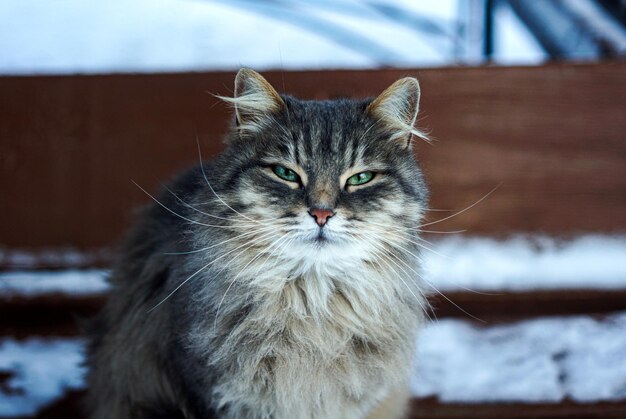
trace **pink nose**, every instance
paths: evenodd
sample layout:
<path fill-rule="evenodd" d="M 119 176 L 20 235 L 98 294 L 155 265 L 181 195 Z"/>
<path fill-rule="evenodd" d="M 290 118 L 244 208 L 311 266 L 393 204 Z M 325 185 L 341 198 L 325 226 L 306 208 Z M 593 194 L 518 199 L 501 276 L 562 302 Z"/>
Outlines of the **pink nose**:
<path fill-rule="evenodd" d="M 327 223 L 328 219 L 334 215 L 336 214 L 331 210 L 316 208 L 312 208 L 314 209 L 309 210 L 309 214 L 314 218 L 317 224 L 321 227 L 322 227 Z"/>

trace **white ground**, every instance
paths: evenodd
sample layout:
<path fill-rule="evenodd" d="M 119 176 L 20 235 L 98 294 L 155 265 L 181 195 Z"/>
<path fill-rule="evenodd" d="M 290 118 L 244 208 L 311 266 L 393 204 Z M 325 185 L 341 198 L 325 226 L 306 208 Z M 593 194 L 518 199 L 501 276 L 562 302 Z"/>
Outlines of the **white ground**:
<path fill-rule="evenodd" d="M 519 236 L 500 241 L 487 238 L 458 236 L 453 236 L 436 241 L 431 249 L 437 253 L 424 249 L 423 254 L 424 278 L 441 290 L 532 290 L 561 289 L 605 289 L 626 288 L 626 235 L 587 235 L 566 241 L 562 241 L 543 236 Z"/>
<path fill-rule="evenodd" d="M 11 391 L 7 394 L 0 389 L 0 417 L 24 415 L 29 415 L 35 413 L 42 407 L 62 396 L 66 389 L 76 389 L 84 387 L 83 378 L 85 370 L 81 365 L 83 358 L 83 342 L 76 339 L 54 339 L 50 340 L 32 339 L 25 341 L 16 341 L 10 338 L 5 338 L 0 341 L 0 372 L 12 371 L 16 373 L 6 384 Z"/>
<path fill-rule="evenodd" d="M 442 320 L 429 324 L 420 335 L 416 360 L 416 370 L 411 383 L 413 394 L 420 397 L 435 396 L 446 402 L 557 402 L 567 398 L 581 402 L 626 399 L 626 313 L 619 313 L 601 321 L 583 316 L 532 320 L 510 325 L 479 328 L 461 320 Z M 47 341 L 32 339 L 22 342 L 6 339 L 0 341 L 0 370 L 10 370 L 18 372 L 8 383 L 8 387 L 17 392 L 11 396 L 0 391 L 0 416 L 31 414 L 60 397 L 67 388 L 82 388 L 85 369 L 80 365 L 83 358 L 83 341 L 76 339 L 56 339 Z"/>
<path fill-rule="evenodd" d="M 418 396 L 436 396 L 441 400 L 449 402 L 493 402 L 510 401 L 533 402 L 557 402 L 567 398 L 580 402 L 626 399 L 626 313 L 619 313 L 600 321 L 584 316 L 530 320 L 510 325 L 480 328 L 459 320 L 441 320 L 427 326 L 420 336 L 416 360 L 417 370 L 412 382 L 413 393 Z"/>
<path fill-rule="evenodd" d="M 507 240 L 498 240 L 477 237 L 451 236 L 426 244 L 422 254 L 425 282 L 430 289 L 434 287 L 442 291 L 465 290 L 487 291 L 494 290 L 605 289 L 626 289 L 626 236 L 586 235 L 564 242 L 546 237 L 513 237 Z M 81 295 L 106 292 L 106 270 L 70 270 L 51 272 L 29 271 L 16 271 L 0 273 L 0 295 L 20 295 L 29 296 L 54 292 Z"/>
<path fill-rule="evenodd" d="M 16 271 L 4 273 L 0 273 L 0 295 L 32 297 L 46 294 L 57 293 L 77 296 L 99 294 L 108 291 L 108 284 L 106 280 L 107 271 L 102 270 L 66 270 L 62 271 L 45 271 L 41 272 L 25 271 Z"/>
<path fill-rule="evenodd" d="M 436 396 L 445 401 L 473 402 L 492 401 L 560 401 L 567 397 L 577 401 L 589 401 L 626 399 L 626 312 L 598 321 L 586 316 L 538 319 L 505 326 L 478 327 L 464 321 L 444 319 L 429 324 L 420 335 L 416 359 L 417 371 L 412 382 L 413 393 L 419 396 Z M 594 235 L 563 242 L 543 237 L 518 237 L 503 241 L 481 238 L 448 237 L 437 241 L 424 253 L 425 279 L 441 290 L 515 290 L 585 288 L 626 289 L 626 236 L 600 236 Z M 18 372 L 8 383 L 9 387 L 25 393 L 6 394 L 0 391 L 0 416 L 32 413 L 60 396 L 66 388 L 81 388 L 84 370 L 81 366 L 83 343 L 79 339 L 29 340 L 21 342 L 6 338 L 0 341 L 0 371 L 9 370 Z M 106 292 L 106 270 L 82 271 L 35 272 L 33 271 L 0 273 L 0 296 L 33 296 L 55 292 L 81 296 Z"/>

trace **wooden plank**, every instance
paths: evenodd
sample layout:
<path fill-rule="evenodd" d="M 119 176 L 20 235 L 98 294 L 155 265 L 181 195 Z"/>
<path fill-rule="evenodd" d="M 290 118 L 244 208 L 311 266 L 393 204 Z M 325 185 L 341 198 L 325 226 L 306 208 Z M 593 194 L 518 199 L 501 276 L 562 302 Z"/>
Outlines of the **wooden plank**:
<path fill-rule="evenodd" d="M 626 415 L 626 402 L 622 401 L 613 402 L 577 403 L 569 401 L 558 403 L 479 403 L 465 404 L 440 402 L 435 399 L 412 399 L 408 419 L 415 419 L 555 419 L 559 418 L 578 419 L 623 419 Z M 86 417 L 83 413 L 81 402 L 84 391 L 69 391 L 64 396 L 45 408 L 33 418 L 38 419 L 62 419 L 71 418 L 80 419 Z M 13 419 L 23 419 L 17 417 Z"/>
<path fill-rule="evenodd" d="M 600 316 L 619 311 L 626 311 L 626 290 L 557 290 L 553 291 L 532 291 L 511 293 L 481 294 L 466 292 L 448 292 L 443 295 L 431 295 L 429 299 L 433 309 L 429 316 L 434 319 L 455 318 L 474 321 L 483 326 L 544 316 L 558 316 L 590 314 Z M 28 298 L 24 297 L 0 298 L 0 335 L 8 335 L 23 338 L 33 335 L 46 336 L 73 336 L 79 334 L 80 330 L 77 319 L 90 317 L 96 314 L 105 301 L 105 296 L 75 297 L 57 294 Z"/>
<path fill-rule="evenodd" d="M 450 303 L 448 298 L 471 314 L 485 321 L 484 325 L 520 320 L 539 316 L 595 313 L 598 317 L 613 310 L 626 310 L 626 290 L 605 291 L 599 290 L 582 290 L 564 291 L 551 291 L 512 293 L 501 293 L 489 295 L 464 292 L 446 293 L 446 298 L 433 296 L 431 300 L 438 318 L 459 317 L 469 320 L 473 320 Z M 78 297 L 56 294 L 32 298 L 18 297 L 0 299 L 0 335 L 16 337 L 20 339 L 36 336 L 75 336 L 80 332 L 76 319 L 94 315 L 104 302 L 105 296 Z M 625 417 L 626 401 L 579 404 L 568 401 L 553 404 L 495 403 L 460 404 L 456 403 L 442 403 L 435 399 L 417 399 L 412 402 L 410 419 L 426 419 L 453 418 L 458 419 L 501 418 L 618 418 Z M 80 403 L 83 392 L 73 390 L 38 414 L 35 418 L 81 418 Z M 10 377 L 10 371 L 0 371 L 0 392 L 4 381 Z"/>
<path fill-rule="evenodd" d="M 499 184 L 499 189 L 479 206 L 435 227 L 443 229 L 465 229 L 474 234 L 501 235 L 516 231 L 570 234 L 592 231 L 624 231 L 626 227 L 626 113 L 626 62 L 587 65 L 562 64 L 528 68 L 464 68 L 412 70 L 267 72 L 268 79 L 280 89 L 304 98 L 355 97 L 374 95 L 400 76 L 415 75 L 422 81 L 423 99 L 420 126 L 430 129 L 436 141 L 434 145 L 419 144 L 416 149 L 432 189 L 432 208 L 459 209 L 471 204 Z M 234 73 L 185 74 L 42 77 L 0 77 L 0 214 L 0 246 L 36 249 L 67 246 L 90 250 L 113 245 L 130 222 L 133 208 L 149 199 L 131 183 L 131 178 L 150 191 L 179 169 L 197 160 L 196 135 L 201 141 L 206 157 L 223 149 L 219 139 L 231 120 L 227 108 L 207 92 L 230 94 Z"/>
<path fill-rule="evenodd" d="M 559 403 L 443 403 L 433 399 L 414 399 L 411 404 L 410 419 L 543 419 L 555 419 L 559 418 L 578 419 L 617 419 L 626 417 L 626 401 L 587 403 L 577 403 L 570 401 L 566 401 Z"/>
<path fill-rule="evenodd" d="M 496 323 L 518 321 L 534 317 L 549 316 L 562 316 L 591 314 L 600 316 L 613 312 L 626 310 L 626 290 L 601 290 L 580 289 L 576 290 L 537 290 L 510 292 L 479 293 L 464 291 L 446 292 L 442 294 L 431 294 L 429 300 L 433 308 L 434 317 L 440 318 L 451 317 L 482 322 L 486 325 Z"/>
<path fill-rule="evenodd" d="M 80 323 L 82 319 L 90 318 L 96 315 L 104 304 L 105 296 L 85 296 L 75 297 L 58 294 L 52 294 L 34 297 L 8 297 L 0 298 L 0 336 L 11 336 L 21 339 L 31 336 L 76 336 L 82 333 Z"/>

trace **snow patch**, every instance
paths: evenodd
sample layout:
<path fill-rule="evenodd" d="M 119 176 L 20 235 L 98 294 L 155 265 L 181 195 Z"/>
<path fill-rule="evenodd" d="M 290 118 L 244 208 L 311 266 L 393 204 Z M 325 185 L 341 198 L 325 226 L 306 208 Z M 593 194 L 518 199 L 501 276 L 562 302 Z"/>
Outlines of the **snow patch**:
<path fill-rule="evenodd" d="M 626 313 L 620 313 L 599 321 L 585 316 L 561 318 L 545 318 L 508 325 L 487 327 L 478 327 L 460 320 L 442 320 L 428 325 L 419 336 L 416 361 L 417 371 L 411 382 L 413 393 L 419 397 L 437 396 L 443 402 L 559 402 L 567 398 L 580 402 L 613 401 L 626 399 Z"/>
<path fill-rule="evenodd" d="M 110 288 L 106 280 L 108 272 L 104 270 L 66 270 L 64 271 L 34 272 L 32 271 L 16 271 L 0 273 L 0 295 L 9 296 L 15 296 L 34 297 L 54 293 L 59 293 L 68 295 L 81 296 L 105 293 Z"/>
<path fill-rule="evenodd" d="M 559 402 L 567 398 L 580 402 L 626 400 L 626 311 L 600 320 L 585 316 L 554 318 L 543 318 L 506 325 L 480 327 L 462 320 L 442 320 L 428 324 L 419 335 L 415 370 L 411 382 L 412 393 L 418 397 L 435 397 L 444 402 L 466 402 L 470 403 L 493 402 Z M 33 414 L 62 396 L 66 389 L 84 389 L 84 339 L 31 339 L 22 341 L 6 338 L 0 341 L 0 371 L 12 374 L 0 387 L 0 416 L 13 416 Z"/>
<path fill-rule="evenodd" d="M 54 339 L 50 340 L 36 339 L 29 339 L 25 341 L 17 341 L 10 338 L 0 340 L 0 371 L 12 374 L 2 385 L 0 389 L 0 416 L 18 416 L 35 414 L 42 408 L 62 396 L 67 389 L 81 389 L 84 385 L 84 375 L 86 370 L 82 365 L 84 357 L 84 344 L 82 340 L 76 339 Z"/>
<path fill-rule="evenodd" d="M 109 261 L 113 258 L 112 252 L 106 248 L 86 250 L 80 250 L 73 248 L 44 248 L 35 250 L 31 250 L 16 248 L 9 248 L 0 244 L 0 266 L 9 269 L 18 270 L 35 269 L 47 266 L 58 268 L 83 268 L 97 265 L 101 265 Z"/>
<path fill-rule="evenodd" d="M 546 237 L 515 237 L 505 240 L 476 237 L 454 236 L 434 241 L 422 252 L 424 279 L 428 285 L 441 291 L 461 291 L 465 290 L 488 291 L 516 291 L 578 289 L 626 289 L 626 236 L 587 235 L 568 241 L 562 241 Z M 36 296 L 56 292 L 71 295 L 84 295 L 104 293 L 108 288 L 106 280 L 108 272 L 104 270 L 68 270 L 64 271 L 12 271 L 0 273 L 0 295 Z"/>
<path fill-rule="evenodd" d="M 626 289 L 626 236 L 586 235 L 566 242 L 547 237 L 514 237 L 503 241 L 486 238 L 475 237 L 453 236 L 433 242 L 432 248 L 436 253 L 424 249 L 423 254 L 424 278 L 440 291 L 465 290 L 508 290 L 513 291 L 530 290 L 577 289 Z"/>

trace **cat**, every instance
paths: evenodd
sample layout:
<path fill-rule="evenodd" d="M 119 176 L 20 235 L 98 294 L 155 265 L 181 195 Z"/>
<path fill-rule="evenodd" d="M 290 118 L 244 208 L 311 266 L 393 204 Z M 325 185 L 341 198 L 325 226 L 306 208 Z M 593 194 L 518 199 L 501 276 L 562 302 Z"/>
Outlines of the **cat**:
<path fill-rule="evenodd" d="M 211 162 L 205 162 L 175 178 L 142 214 L 126 239 L 110 277 L 111 296 L 100 314 L 91 323 L 88 348 L 87 405 L 91 418 L 273 418 L 278 419 L 403 417 L 408 401 L 407 380 L 412 368 L 416 335 L 424 318 L 425 294 L 419 279 L 418 228 L 427 205 L 428 191 L 414 155 L 412 140 L 426 136 L 415 127 L 421 88 L 415 78 L 399 79 L 375 99 L 306 101 L 280 94 L 257 72 L 243 68 L 236 74 L 234 97 L 221 97 L 233 106 L 236 124 L 226 139 L 227 149 Z"/>

